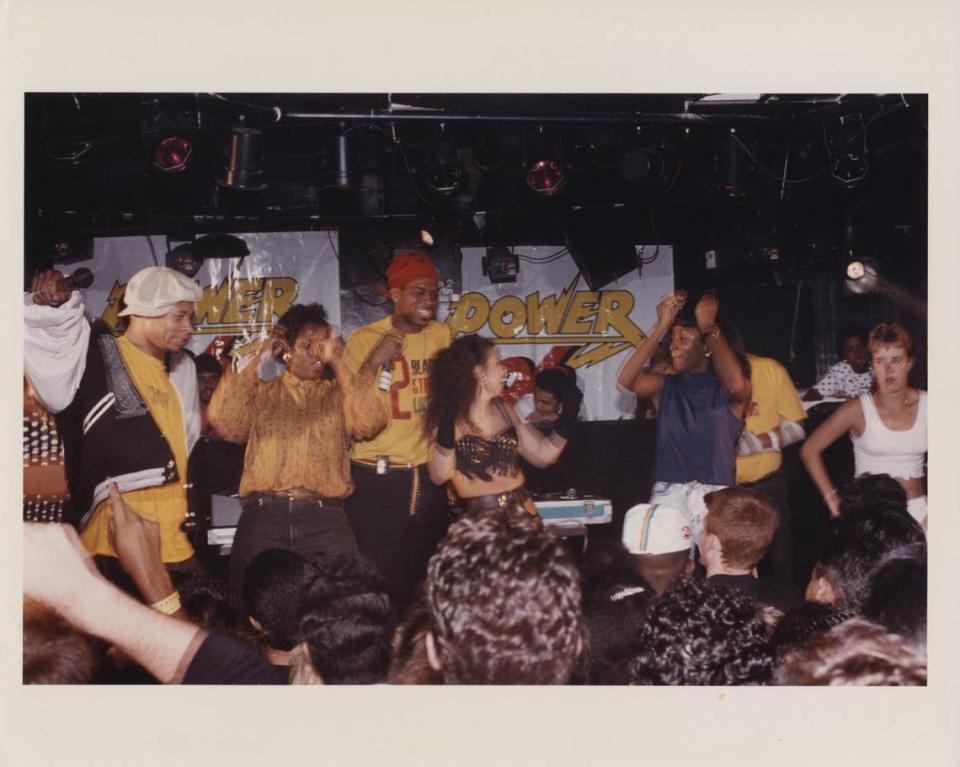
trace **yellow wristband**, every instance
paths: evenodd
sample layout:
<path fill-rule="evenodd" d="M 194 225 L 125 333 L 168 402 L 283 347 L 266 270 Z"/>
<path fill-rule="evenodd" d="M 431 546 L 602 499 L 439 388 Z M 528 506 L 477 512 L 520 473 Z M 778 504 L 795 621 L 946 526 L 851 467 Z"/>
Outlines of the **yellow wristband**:
<path fill-rule="evenodd" d="M 171 615 L 180 610 L 182 606 L 180 596 L 178 591 L 174 591 L 167 597 L 157 602 L 150 605 L 151 608 L 166 615 Z"/>

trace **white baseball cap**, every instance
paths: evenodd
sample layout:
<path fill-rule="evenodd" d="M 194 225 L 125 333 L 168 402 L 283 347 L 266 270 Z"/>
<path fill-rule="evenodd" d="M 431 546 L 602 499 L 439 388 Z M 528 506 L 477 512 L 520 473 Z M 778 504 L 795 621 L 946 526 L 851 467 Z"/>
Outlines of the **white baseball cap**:
<path fill-rule="evenodd" d="M 662 554 L 690 550 L 692 545 L 692 526 L 690 520 L 681 512 L 669 506 L 658 504 L 638 504 L 630 509 L 625 516 L 622 531 L 622 541 L 625 548 L 632 554 Z"/>
<path fill-rule="evenodd" d="M 124 297 L 126 308 L 119 312 L 119 316 L 136 315 L 146 317 L 159 317 L 169 312 L 180 302 L 197 302 L 202 296 L 202 288 L 185 275 L 171 268 L 158 266 L 151 266 L 140 270 L 131 277 L 126 286 Z"/>

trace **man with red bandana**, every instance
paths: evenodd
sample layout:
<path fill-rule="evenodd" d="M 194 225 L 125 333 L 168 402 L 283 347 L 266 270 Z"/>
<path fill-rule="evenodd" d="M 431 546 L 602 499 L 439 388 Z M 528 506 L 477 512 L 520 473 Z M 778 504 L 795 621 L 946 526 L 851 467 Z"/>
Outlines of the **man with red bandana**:
<path fill-rule="evenodd" d="M 188 455 L 199 437 L 200 423 L 195 365 L 182 350 L 192 335 L 194 305 L 202 295 L 201 287 L 184 275 L 167 267 L 150 266 L 134 274 L 125 287 L 123 317 L 129 318 L 126 330 L 116 339 L 101 322 L 91 326 L 84 315 L 84 299 L 55 271 L 40 272 L 34 279 L 31 292 L 25 296 L 24 368 L 41 401 L 55 414 L 64 443 L 71 505 L 66 518 L 79 529 L 82 541 L 108 576 L 122 579 L 110 533 L 109 487 L 114 482 L 131 508 L 139 515 L 158 524 L 162 560 L 173 568 L 194 567 L 194 551 L 181 526 L 187 511 L 186 478 Z"/>
<path fill-rule="evenodd" d="M 393 314 L 356 330 L 346 344 L 344 359 L 349 369 L 356 373 L 365 362 L 379 371 L 376 385 L 387 407 L 389 418 L 387 427 L 372 439 L 354 443 L 351 454 L 355 491 L 347 503 L 347 511 L 360 552 L 372 560 L 387 580 L 397 609 L 402 611 L 425 574 L 426 565 L 437 543 L 447 531 L 448 511 L 445 491 L 430 482 L 426 468 L 429 451 L 423 423 L 428 393 L 426 388 L 430 367 L 437 352 L 451 345 L 450 327 L 436 321 L 439 277 L 434 263 L 422 253 L 406 252 L 396 255 L 387 268 L 387 295 L 394 305 Z"/>

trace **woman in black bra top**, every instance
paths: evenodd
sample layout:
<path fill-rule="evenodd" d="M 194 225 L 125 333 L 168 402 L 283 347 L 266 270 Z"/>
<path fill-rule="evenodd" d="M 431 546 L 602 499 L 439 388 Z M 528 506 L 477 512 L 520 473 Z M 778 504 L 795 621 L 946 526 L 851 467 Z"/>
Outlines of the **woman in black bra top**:
<path fill-rule="evenodd" d="M 430 372 L 426 427 L 433 443 L 428 466 L 431 479 L 436 484 L 449 482 L 468 507 L 503 508 L 521 505 L 533 514 L 537 513 L 524 487 L 524 476 L 519 464 L 521 457 L 534 466 L 545 467 L 557 461 L 565 446 L 579 411 L 581 394 L 572 381 L 564 400 L 563 412 L 551 435 L 544 435 L 531 424 L 521 422 L 511 405 L 502 400 L 505 372 L 494 343 L 477 335 L 459 337 L 449 348 L 437 354 Z"/>

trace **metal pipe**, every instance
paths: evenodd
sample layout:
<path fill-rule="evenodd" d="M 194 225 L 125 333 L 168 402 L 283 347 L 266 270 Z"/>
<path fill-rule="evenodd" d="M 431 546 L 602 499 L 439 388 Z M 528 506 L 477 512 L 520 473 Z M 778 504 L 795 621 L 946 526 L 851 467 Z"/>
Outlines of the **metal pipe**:
<path fill-rule="evenodd" d="M 691 113 L 632 113 L 585 115 L 560 114 L 556 115 L 514 114 L 454 114 L 446 112 L 400 112 L 381 110 L 371 110 L 367 112 L 316 112 L 290 111 L 284 113 L 284 121 L 298 121 L 306 124 L 330 122 L 440 122 L 451 123 L 472 122 L 476 123 L 605 124 L 727 125 L 750 123 L 770 123 L 780 119 L 768 116 L 752 115 L 703 115 Z"/>

